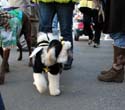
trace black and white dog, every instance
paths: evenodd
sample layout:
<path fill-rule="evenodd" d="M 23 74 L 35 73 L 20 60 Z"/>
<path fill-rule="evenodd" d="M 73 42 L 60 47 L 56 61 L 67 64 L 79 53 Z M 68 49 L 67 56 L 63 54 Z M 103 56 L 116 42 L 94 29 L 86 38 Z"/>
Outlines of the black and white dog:
<path fill-rule="evenodd" d="M 44 73 L 47 73 L 48 77 L 48 83 L 49 91 L 50 95 L 51 95 L 55 96 L 60 94 L 61 93 L 60 88 L 60 74 L 62 70 L 62 65 L 67 61 L 68 55 L 67 51 L 71 48 L 71 43 L 68 41 L 60 41 L 56 39 L 52 39 L 54 38 L 52 34 L 53 33 L 47 33 L 39 32 L 37 38 L 37 46 L 34 50 L 30 56 L 31 57 L 35 57 L 34 63 L 33 66 L 33 77 L 34 81 L 33 83 L 36 87 L 37 90 L 41 93 L 45 92 L 47 88 L 47 80 Z"/>

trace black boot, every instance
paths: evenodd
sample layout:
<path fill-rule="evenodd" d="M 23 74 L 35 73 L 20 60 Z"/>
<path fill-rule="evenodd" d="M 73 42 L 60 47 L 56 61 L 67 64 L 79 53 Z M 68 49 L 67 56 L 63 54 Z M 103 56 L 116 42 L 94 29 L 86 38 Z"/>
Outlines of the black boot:
<path fill-rule="evenodd" d="M 65 63 L 63 68 L 64 70 L 68 70 L 71 69 L 73 60 L 73 53 L 70 49 L 68 52 L 68 59 L 66 63 Z"/>

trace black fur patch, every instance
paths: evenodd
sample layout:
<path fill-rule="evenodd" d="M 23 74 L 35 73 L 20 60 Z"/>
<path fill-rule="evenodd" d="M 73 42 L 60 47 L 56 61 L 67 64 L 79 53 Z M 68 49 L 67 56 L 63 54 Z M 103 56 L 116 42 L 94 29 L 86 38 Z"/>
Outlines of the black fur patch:
<path fill-rule="evenodd" d="M 53 46 L 55 49 L 55 53 L 56 59 L 60 53 L 61 49 L 62 49 L 62 45 L 60 41 L 56 40 L 52 40 L 49 45 L 48 48 L 48 50 L 52 48 Z"/>

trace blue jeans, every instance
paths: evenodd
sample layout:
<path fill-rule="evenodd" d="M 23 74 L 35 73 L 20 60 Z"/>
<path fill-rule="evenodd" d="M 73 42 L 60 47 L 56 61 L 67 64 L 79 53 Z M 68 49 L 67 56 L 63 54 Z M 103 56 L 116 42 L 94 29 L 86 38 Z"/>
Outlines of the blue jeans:
<path fill-rule="evenodd" d="M 46 3 L 40 2 L 39 5 L 40 24 L 39 31 L 47 33 L 48 32 L 52 32 L 52 23 L 55 13 L 57 13 L 58 20 L 60 25 L 61 36 L 63 37 L 65 41 L 70 41 L 72 45 L 72 49 L 73 48 L 73 44 L 72 31 L 72 26 L 73 22 L 72 21 L 73 15 L 74 3 L 67 3 L 63 4 L 55 3 L 56 2 L 52 3 Z"/>
<path fill-rule="evenodd" d="M 57 37 L 57 40 L 59 36 L 58 25 L 58 18 L 56 13 L 53 19 L 52 26 L 52 31 L 54 36 Z"/>
<path fill-rule="evenodd" d="M 111 36 L 111 37 L 114 41 L 114 46 L 120 47 L 121 48 L 125 48 L 125 33 L 113 33 L 109 35 Z"/>

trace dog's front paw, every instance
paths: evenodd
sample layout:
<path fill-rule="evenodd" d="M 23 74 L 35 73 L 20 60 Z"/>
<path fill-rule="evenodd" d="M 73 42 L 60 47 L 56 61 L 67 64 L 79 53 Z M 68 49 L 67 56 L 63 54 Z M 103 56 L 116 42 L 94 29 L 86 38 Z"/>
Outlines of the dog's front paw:
<path fill-rule="evenodd" d="M 34 80 L 33 85 L 35 85 L 35 86 L 38 91 L 38 92 L 43 93 L 46 91 L 47 87 L 47 82 L 44 76 L 44 74 L 38 74 L 34 73 L 33 76 Z"/>
<path fill-rule="evenodd" d="M 34 81 L 33 85 L 35 86 L 39 93 L 44 93 L 46 91 L 47 87 L 47 85 L 39 84 L 37 82 L 37 85 Z"/>
<path fill-rule="evenodd" d="M 62 92 L 58 89 L 50 89 L 50 95 L 55 96 L 61 95 L 59 94 Z"/>
<path fill-rule="evenodd" d="M 48 73 L 49 87 L 49 89 L 50 95 L 55 96 L 60 95 L 61 91 L 60 90 L 60 74 L 54 75 L 53 75 L 50 73 Z"/>

